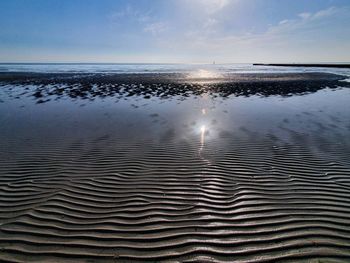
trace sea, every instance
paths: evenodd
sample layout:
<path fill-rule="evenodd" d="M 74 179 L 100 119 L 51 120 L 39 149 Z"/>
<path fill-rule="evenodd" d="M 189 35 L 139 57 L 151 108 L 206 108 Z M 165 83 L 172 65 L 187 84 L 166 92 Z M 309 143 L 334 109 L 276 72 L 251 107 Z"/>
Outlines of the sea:
<path fill-rule="evenodd" d="M 235 64 L 159 64 L 155 63 L 151 64 L 141 63 L 0 63 L 0 72 L 22 72 L 45 73 L 103 73 L 124 74 L 131 73 L 135 74 L 148 73 L 188 73 L 195 72 L 199 70 L 203 70 L 212 72 L 216 72 L 220 74 L 243 73 L 292 73 L 315 72 L 322 72 L 338 74 L 348 76 L 350 77 L 350 69 L 344 68 L 305 67 L 256 66 L 252 64 L 245 63 Z"/>

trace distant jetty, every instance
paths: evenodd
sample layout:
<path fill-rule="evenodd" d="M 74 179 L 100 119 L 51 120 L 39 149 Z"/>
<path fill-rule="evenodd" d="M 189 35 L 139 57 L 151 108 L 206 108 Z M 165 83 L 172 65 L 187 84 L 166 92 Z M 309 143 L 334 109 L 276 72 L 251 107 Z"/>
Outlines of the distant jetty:
<path fill-rule="evenodd" d="M 275 66 L 292 67 L 323 67 L 340 68 L 350 68 L 350 64 L 273 64 L 257 63 L 252 64 L 255 66 Z"/>

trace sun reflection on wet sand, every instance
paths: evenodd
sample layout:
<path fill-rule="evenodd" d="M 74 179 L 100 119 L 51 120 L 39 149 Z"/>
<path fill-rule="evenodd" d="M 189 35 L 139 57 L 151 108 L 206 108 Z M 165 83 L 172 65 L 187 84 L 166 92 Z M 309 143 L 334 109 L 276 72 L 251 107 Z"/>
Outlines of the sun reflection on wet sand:
<path fill-rule="evenodd" d="M 200 150 L 202 150 L 204 146 L 205 138 L 206 127 L 207 126 L 203 125 L 200 130 L 201 132 L 201 137 L 200 141 L 201 145 Z"/>
<path fill-rule="evenodd" d="M 200 158 L 204 160 L 209 163 L 210 163 L 202 154 L 204 149 L 205 143 L 205 137 L 208 133 L 209 134 L 208 126 L 206 124 L 207 120 L 208 108 L 207 106 L 209 98 L 207 93 L 203 94 L 202 93 L 201 100 L 203 104 L 201 106 L 201 113 L 202 117 L 201 120 L 202 124 L 199 128 L 200 138 L 200 146 L 198 151 Z M 203 71 L 202 74 L 204 74 Z M 211 74 L 207 75 L 208 76 Z"/>
<path fill-rule="evenodd" d="M 203 80 L 210 79 L 214 79 L 222 77 L 222 74 L 214 70 L 210 70 L 201 69 L 197 70 L 188 74 L 187 78 L 192 79 L 197 79 L 195 80 L 201 79 L 205 79 Z"/>
<path fill-rule="evenodd" d="M 206 162 L 206 163 L 210 165 L 211 163 L 204 155 L 203 157 L 203 153 L 205 145 L 205 138 L 209 133 L 208 127 L 206 125 L 202 125 L 200 128 L 200 146 L 198 150 L 199 157 Z"/>

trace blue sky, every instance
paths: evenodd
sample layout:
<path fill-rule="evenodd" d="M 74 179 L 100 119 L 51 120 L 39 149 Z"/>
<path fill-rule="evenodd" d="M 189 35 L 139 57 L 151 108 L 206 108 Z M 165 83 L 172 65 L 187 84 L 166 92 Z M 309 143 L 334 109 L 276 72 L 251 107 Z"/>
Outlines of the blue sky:
<path fill-rule="evenodd" d="M 350 0 L 344 0 L 131 0 L 0 0 L 0 62 L 170 62 L 209 63 L 214 60 L 218 63 L 265 62 L 350 62 Z"/>

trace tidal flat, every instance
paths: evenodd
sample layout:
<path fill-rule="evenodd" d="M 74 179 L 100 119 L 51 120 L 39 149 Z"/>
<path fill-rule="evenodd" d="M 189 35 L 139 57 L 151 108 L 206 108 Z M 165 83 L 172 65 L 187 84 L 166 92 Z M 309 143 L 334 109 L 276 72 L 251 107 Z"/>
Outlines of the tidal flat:
<path fill-rule="evenodd" d="M 318 260 L 329 262 L 347 262 L 350 258 L 350 85 L 342 75 L 318 72 L 212 74 L 205 70 L 194 74 L 172 73 L 113 74 L 101 73 L 40 73 L 14 72 L 0 73 L 0 260 L 15 262 L 219 262 L 288 262 Z"/>

